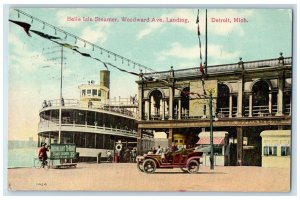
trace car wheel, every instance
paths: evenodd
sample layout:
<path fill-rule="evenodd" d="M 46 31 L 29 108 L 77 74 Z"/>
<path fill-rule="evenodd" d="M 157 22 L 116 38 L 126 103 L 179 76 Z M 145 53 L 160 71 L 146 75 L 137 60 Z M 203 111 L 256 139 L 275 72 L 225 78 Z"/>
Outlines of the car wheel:
<path fill-rule="evenodd" d="M 137 165 L 137 169 L 138 167 L 139 171 L 144 172 L 143 167 L 143 162 L 139 162 L 138 160 Z"/>
<path fill-rule="evenodd" d="M 187 170 L 189 173 L 197 173 L 199 169 L 199 164 L 196 160 L 192 160 L 188 163 Z"/>
<path fill-rule="evenodd" d="M 143 171 L 147 173 L 154 173 L 156 169 L 156 165 L 155 161 L 151 159 L 148 159 L 144 161 L 143 164 Z"/>
<path fill-rule="evenodd" d="M 187 173 L 189 171 L 185 168 L 180 168 L 182 172 Z"/>

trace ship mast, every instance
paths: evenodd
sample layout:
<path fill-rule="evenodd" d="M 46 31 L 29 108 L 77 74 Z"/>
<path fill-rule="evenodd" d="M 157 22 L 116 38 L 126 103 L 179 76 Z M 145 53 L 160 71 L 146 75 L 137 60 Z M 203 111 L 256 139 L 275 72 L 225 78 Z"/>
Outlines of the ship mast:
<path fill-rule="evenodd" d="M 62 92 L 62 76 L 63 60 L 63 47 L 61 44 L 61 64 L 60 79 L 60 97 L 59 102 L 60 100 L 59 109 L 59 126 L 58 141 L 59 145 L 61 142 L 61 132 L 62 116 L 62 105 L 63 107 L 62 103 L 63 105 Z"/>
<path fill-rule="evenodd" d="M 205 34 L 205 74 L 207 77 L 207 8 L 206 10 L 206 21 L 205 25 L 206 23 Z"/>

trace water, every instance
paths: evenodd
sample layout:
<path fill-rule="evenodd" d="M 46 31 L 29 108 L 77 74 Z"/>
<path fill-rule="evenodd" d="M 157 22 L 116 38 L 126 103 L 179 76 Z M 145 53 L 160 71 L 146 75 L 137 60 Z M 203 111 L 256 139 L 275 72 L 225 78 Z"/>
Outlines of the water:
<path fill-rule="evenodd" d="M 34 158 L 37 158 L 38 152 L 38 148 L 34 147 L 28 147 L 24 148 L 20 148 L 8 149 L 8 168 L 27 167 L 33 167 L 34 165 Z"/>

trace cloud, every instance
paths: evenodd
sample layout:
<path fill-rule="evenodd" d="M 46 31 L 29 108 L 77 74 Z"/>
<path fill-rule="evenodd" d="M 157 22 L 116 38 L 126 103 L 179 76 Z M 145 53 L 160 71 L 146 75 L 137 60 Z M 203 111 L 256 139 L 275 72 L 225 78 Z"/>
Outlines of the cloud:
<path fill-rule="evenodd" d="M 81 37 L 84 39 L 85 39 L 90 42 L 95 43 L 99 42 L 100 43 L 104 43 L 107 39 L 107 28 L 111 25 L 108 23 L 100 23 L 93 26 L 89 26 L 83 29 L 81 33 Z"/>
<path fill-rule="evenodd" d="M 253 10 L 243 10 L 225 9 L 220 10 L 208 10 L 208 29 L 209 33 L 217 35 L 226 35 L 234 31 L 241 36 L 245 35 L 241 23 L 212 23 L 211 18 L 223 18 L 221 19 L 228 18 L 233 19 L 238 17 L 243 18 L 248 18 L 253 14 Z M 197 28 L 196 22 L 197 13 L 196 9 L 180 9 L 162 15 L 158 18 L 166 19 L 168 17 L 169 19 L 173 18 L 175 19 L 179 18 L 188 20 L 188 23 L 168 23 L 175 26 L 186 29 L 186 30 L 196 32 Z M 152 33 L 159 30 L 163 26 L 167 25 L 167 23 L 156 23 L 149 23 L 146 27 L 137 34 L 137 39 L 139 40 Z M 201 10 L 199 16 L 200 22 L 199 22 L 201 34 L 205 33 L 205 14 L 204 10 Z"/>
<path fill-rule="evenodd" d="M 58 88 L 56 84 L 47 85 L 47 90 L 39 89 L 44 86 L 42 85 L 37 89 L 33 91 L 33 88 L 27 83 L 31 81 L 29 80 L 26 82 L 21 82 L 17 84 L 14 88 L 10 88 L 8 92 L 9 101 L 8 126 L 8 130 L 9 132 L 8 136 L 10 140 L 27 139 L 31 137 L 37 138 L 37 128 L 39 121 L 39 110 L 41 109 L 42 103 L 44 99 L 52 99 L 57 98 L 49 95 L 58 94 Z"/>
<path fill-rule="evenodd" d="M 196 62 L 199 58 L 199 49 L 198 45 L 197 45 L 190 47 L 186 47 L 181 44 L 177 42 L 174 43 L 172 43 L 170 48 L 162 51 L 156 54 L 158 60 L 161 61 L 170 59 L 174 59 L 174 58 L 183 60 L 182 61 L 178 63 L 185 66 L 186 66 L 194 61 Z M 223 46 L 215 44 L 209 44 L 208 49 L 208 56 L 214 58 L 214 64 L 218 61 L 237 60 L 236 58 L 238 58 L 241 52 L 237 51 L 231 52 L 225 50 Z M 202 50 L 203 60 L 204 62 L 204 53 Z M 203 50 L 206 49 L 204 45 Z"/>
<path fill-rule="evenodd" d="M 139 40 L 155 31 L 163 25 L 159 23 L 152 23 L 150 24 L 144 29 L 140 31 L 137 35 L 137 39 Z"/>
<path fill-rule="evenodd" d="M 172 43 L 170 48 L 162 51 L 157 54 L 159 60 L 165 60 L 170 58 L 171 57 L 179 58 L 184 59 L 189 59 L 187 60 L 195 59 L 199 57 L 199 47 L 196 45 L 192 47 L 185 47 L 180 44 L 181 43 L 176 42 L 174 43 Z"/>
<path fill-rule="evenodd" d="M 47 61 L 47 57 L 43 56 L 41 52 L 37 51 L 33 51 L 28 48 L 28 43 L 26 46 L 25 42 L 22 42 L 19 37 L 12 33 L 10 33 L 9 38 L 9 44 L 11 51 L 9 55 L 9 60 L 10 66 L 11 68 L 22 67 L 22 69 L 29 71 L 34 71 L 40 67 L 53 65 L 53 61 Z M 31 41 L 34 38 L 30 38 Z"/>

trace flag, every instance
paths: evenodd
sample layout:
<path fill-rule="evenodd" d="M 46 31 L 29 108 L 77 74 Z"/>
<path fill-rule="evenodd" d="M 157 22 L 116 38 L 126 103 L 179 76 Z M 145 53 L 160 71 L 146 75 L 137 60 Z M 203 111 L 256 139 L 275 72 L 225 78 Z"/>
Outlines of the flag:
<path fill-rule="evenodd" d="M 58 37 L 46 34 L 39 31 L 33 30 L 29 30 L 32 32 L 40 36 L 41 37 L 51 40 L 54 39 L 60 39 L 62 38 Z"/>
<path fill-rule="evenodd" d="M 203 74 L 201 75 L 205 75 L 202 63 L 201 61 L 200 66 L 200 72 Z"/>
<path fill-rule="evenodd" d="M 18 25 L 22 27 L 26 33 L 27 35 L 31 37 L 31 34 L 29 32 L 31 25 L 27 23 L 18 21 L 10 20 L 9 18 L 9 21 Z"/>
<path fill-rule="evenodd" d="M 199 21 L 199 8 L 198 11 L 196 22 L 198 25 Z"/>
<path fill-rule="evenodd" d="M 64 47 L 71 49 L 77 49 L 80 47 L 66 43 L 65 43 L 60 44 Z"/>
<path fill-rule="evenodd" d="M 200 28 L 198 23 L 198 30 L 197 28 L 198 32 L 198 36 L 200 36 Z"/>
<path fill-rule="evenodd" d="M 83 53 L 77 50 L 78 49 L 73 49 L 73 51 L 75 51 L 79 53 L 83 56 L 87 57 L 91 57 L 91 55 L 86 53 Z"/>

